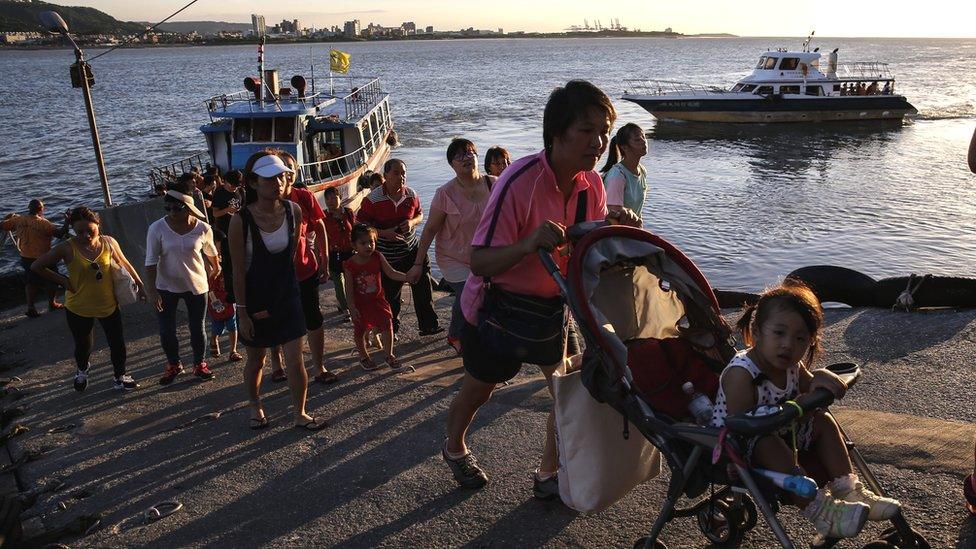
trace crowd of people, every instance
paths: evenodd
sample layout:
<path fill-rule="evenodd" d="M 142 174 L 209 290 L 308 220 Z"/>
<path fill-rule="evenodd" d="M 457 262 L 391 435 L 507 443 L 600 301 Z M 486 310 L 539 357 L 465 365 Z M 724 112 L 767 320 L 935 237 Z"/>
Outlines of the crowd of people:
<path fill-rule="evenodd" d="M 324 211 L 312 193 L 296 184 L 297 161 L 284 151 L 268 149 L 253 153 L 241 172 L 186 174 L 170 184 L 163 197 L 167 214 L 148 228 L 145 285 L 114 239 L 100 234 L 98 214 L 83 206 L 70 211 L 65 222 L 74 235 L 57 245 L 21 247 L 30 273 L 65 288 L 67 322 L 75 344 L 75 390 L 87 388 L 94 323 L 97 318 L 108 340 L 117 388 L 124 391 L 139 386 L 127 372 L 122 316 L 113 287 L 114 270 L 124 269 L 132 278 L 138 295 L 155 309 L 166 363 L 159 384 L 172 384 L 184 369 L 176 327 L 176 309 L 181 300 L 186 307 L 194 377 L 212 379 L 206 356 L 220 356 L 218 337 L 229 333 L 230 361 L 244 360 L 243 379 L 251 407 L 250 429 L 263 429 L 271 424 L 261 398 L 262 377 L 270 356 L 273 381 L 288 381 L 295 427 L 311 431 L 323 429 L 327 421 L 306 411 L 308 376 L 302 350 L 307 341 L 316 382 L 327 384 L 340 380 L 326 365 L 319 284 L 333 282 L 338 314 L 352 325 L 353 342 L 363 370 L 410 368 L 396 357 L 403 284 L 410 284 L 421 337 L 444 332 L 433 306 L 429 250 L 433 244 L 438 268 L 455 296 L 445 340 L 462 359 L 465 374 L 446 416 L 446 436 L 439 450 L 459 486 L 476 490 L 488 483 L 488 475 L 465 442 L 470 424 L 497 386 L 515 377 L 526 363 L 538 366 L 552 389 L 552 375 L 574 350 L 571 324 L 557 286 L 537 257 L 540 250 L 548 252 L 561 269 L 567 268 L 566 228 L 576 223 L 599 220 L 641 227 L 647 191 L 646 172 L 640 162 L 649 150 L 642 128 L 626 123 L 611 137 L 617 114 L 607 94 L 586 81 L 572 81 L 552 92 L 543 114 L 543 150 L 513 161 L 504 148 L 488 149 L 481 172 L 476 144 L 465 138 L 452 139 L 445 157 L 455 176 L 437 189 L 425 214 L 420 195 L 407 184 L 407 164 L 394 157 L 368 179 L 370 189 L 357 213 L 344 206 L 336 188 L 323 191 Z M 749 348 L 735 357 L 724 372 L 712 422 L 720 427 L 726 416 L 821 386 L 843 397 L 844 382 L 824 369 L 813 373 L 806 367 L 815 357 L 822 321 L 820 306 L 808 288 L 782 287 L 763 294 L 757 306 L 747 309 L 739 326 Z M 856 479 L 837 429 L 829 416 L 812 415 L 800 429 L 799 444 L 814 451 L 835 480 L 813 499 L 795 501 L 822 534 L 839 537 L 854 535 L 867 520 L 882 520 L 897 512 L 898 502 L 872 494 Z M 553 414 L 549 414 L 542 456 L 533 478 L 533 494 L 542 500 L 558 497 L 558 459 Z M 747 458 L 765 468 L 789 473 L 795 462 L 785 439 L 772 435 L 751 440 Z M 42 221 L 43 205 L 31 204 L 31 220 L 4 220 L 4 226 L 28 227 L 48 239 L 67 230 Z M 597 161 L 609 151 L 605 166 L 597 173 Z M 209 340 L 205 332 L 205 315 L 211 316 Z M 64 262 L 67 276 L 53 269 Z M 247 359 L 237 351 L 242 342 Z"/>

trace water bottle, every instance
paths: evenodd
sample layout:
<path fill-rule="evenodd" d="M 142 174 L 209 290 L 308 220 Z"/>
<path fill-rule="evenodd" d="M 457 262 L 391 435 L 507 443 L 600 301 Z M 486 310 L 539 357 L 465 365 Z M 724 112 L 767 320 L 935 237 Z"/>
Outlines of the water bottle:
<path fill-rule="evenodd" d="M 815 481 L 808 477 L 800 475 L 789 475 L 758 468 L 753 470 L 766 477 L 779 487 L 807 499 L 813 499 L 816 495 L 818 487 Z"/>
<path fill-rule="evenodd" d="M 694 385 L 690 382 L 685 382 L 682 387 L 683 391 L 690 397 L 690 401 L 688 407 L 691 413 L 695 418 L 698 425 L 706 425 L 710 422 L 713 412 L 713 405 L 709 398 L 701 392 L 696 391 Z"/>

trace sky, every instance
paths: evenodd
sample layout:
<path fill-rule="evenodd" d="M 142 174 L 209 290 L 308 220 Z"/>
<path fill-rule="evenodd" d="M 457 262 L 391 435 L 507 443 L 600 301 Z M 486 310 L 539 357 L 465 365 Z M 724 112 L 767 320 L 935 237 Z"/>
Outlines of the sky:
<path fill-rule="evenodd" d="M 613 19 L 619 19 L 622 26 L 644 30 L 662 30 L 668 27 L 685 34 L 708 33 L 728 33 L 746 36 L 805 36 L 812 30 L 824 37 L 939 37 L 976 38 L 976 0 L 827 0 L 813 1 L 797 0 L 779 4 L 761 0 L 689 0 L 666 2 L 650 0 L 538 0 L 495 0 L 479 3 L 454 0 L 366 0 L 325 2 L 318 0 L 236 0 L 232 1 L 199 0 L 173 21 L 202 20 L 249 22 L 251 13 L 264 15 L 269 26 L 284 19 L 300 19 L 303 26 L 326 27 L 342 24 L 345 20 L 359 19 L 365 27 L 370 21 L 386 26 L 397 26 L 404 21 L 414 21 L 420 29 L 431 24 L 436 30 L 453 30 L 470 27 L 511 31 L 558 32 L 570 26 L 600 20 L 605 27 Z M 57 3 L 95 7 L 121 20 L 157 22 L 185 5 L 190 0 L 52 0 Z"/>

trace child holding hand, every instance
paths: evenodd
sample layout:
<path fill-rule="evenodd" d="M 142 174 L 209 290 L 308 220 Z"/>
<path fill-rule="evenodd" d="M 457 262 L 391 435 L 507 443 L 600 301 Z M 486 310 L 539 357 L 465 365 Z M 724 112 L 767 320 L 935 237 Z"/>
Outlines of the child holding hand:
<path fill-rule="evenodd" d="M 376 228 L 363 224 L 356 224 L 351 230 L 351 239 L 354 252 L 352 257 L 343 262 L 343 267 L 348 307 L 353 322 L 355 343 L 360 356 L 360 365 L 368 371 L 380 368 L 370 357 L 366 347 L 366 337 L 370 329 L 375 329 L 380 335 L 383 341 L 383 349 L 387 351 L 386 362 L 394 371 L 400 371 L 405 368 L 393 354 L 393 345 L 394 341 L 391 308 L 385 297 L 381 281 L 381 272 L 391 279 L 406 283 L 406 275 L 392 268 L 382 254 L 375 252 L 377 233 Z"/>
<path fill-rule="evenodd" d="M 711 425 L 723 428 L 727 416 L 747 412 L 762 405 L 781 405 L 815 389 L 825 388 L 841 399 L 847 388 L 840 378 L 824 368 L 812 371 L 808 368 L 818 353 L 823 316 L 819 301 L 810 289 L 801 282 L 787 279 L 782 285 L 764 292 L 756 304 L 746 309 L 738 325 L 749 348 L 736 355 L 722 373 Z M 811 501 L 794 495 L 794 501 L 821 535 L 829 537 L 852 537 L 858 534 L 867 520 L 888 520 L 900 511 L 900 503 L 893 499 L 878 496 L 862 485 L 853 469 L 842 434 L 831 416 L 819 410 L 803 417 L 795 427 L 795 443 L 789 426 L 781 432 L 749 438 L 744 450 L 750 465 L 786 474 L 802 473 L 794 459 L 794 450 L 812 452 L 832 479 Z"/>

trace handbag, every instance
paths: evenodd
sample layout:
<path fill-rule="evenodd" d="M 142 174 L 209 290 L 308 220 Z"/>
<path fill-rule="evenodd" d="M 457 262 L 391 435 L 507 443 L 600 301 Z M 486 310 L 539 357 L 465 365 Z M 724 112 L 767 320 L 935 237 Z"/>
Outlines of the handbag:
<path fill-rule="evenodd" d="M 111 253 L 111 275 L 113 283 L 114 294 L 117 302 L 120 307 L 138 301 L 138 286 L 131 274 L 116 258 L 114 247 L 110 247 Z M 103 245 L 111 245 L 103 241 Z"/>
<path fill-rule="evenodd" d="M 563 369 L 552 376 L 559 461 L 558 479 L 560 497 L 565 505 L 584 514 L 595 513 L 607 508 L 624 497 L 637 486 L 661 473 L 660 452 L 631 425 L 630 432 L 637 435 L 624 438 L 620 413 L 610 406 L 594 399 L 583 384 L 579 370 L 567 374 Z"/>
<path fill-rule="evenodd" d="M 478 332 L 484 346 L 492 350 L 493 354 L 501 358 L 539 365 L 558 364 L 564 357 L 564 344 L 567 322 L 564 300 L 561 296 L 547 298 L 507 291 L 492 285 L 489 278 L 484 278 L 484 300 L 478 314 Z M 584 189 L 578 193 L 575 223 L 585 221 L 587 206 L 587 195 Z M 490 242 L 494 231 L 491 225 L 486 242 Z"/>

